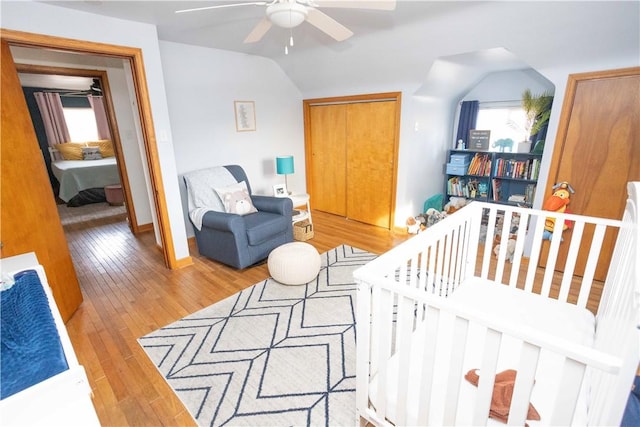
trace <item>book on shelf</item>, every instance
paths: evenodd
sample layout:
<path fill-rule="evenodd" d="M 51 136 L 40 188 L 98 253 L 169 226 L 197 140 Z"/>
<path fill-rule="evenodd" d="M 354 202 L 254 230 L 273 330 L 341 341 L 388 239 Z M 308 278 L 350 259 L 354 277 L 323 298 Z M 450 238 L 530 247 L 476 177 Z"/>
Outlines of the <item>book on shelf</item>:
<path fill-rule="evenodd" d="M 470 163 L 467 172 L 468 175 L 489 176 L 491 171 L 491 159 L 489 154 L 476 153 Z"/>
<path fill-rule="evenodd" d="M 492 179 L 492 199 L 495 201 L 500 201 L 501 199 L 501 181 L 498 179 Z"/>
<path fill-rule="evenodd" d="M 537 180 L 539 172 L 540 160 L 536 158 L 523 160 L 497 158 L 493 173 L 494 176 L 518 179 L 533 180 Z"/>

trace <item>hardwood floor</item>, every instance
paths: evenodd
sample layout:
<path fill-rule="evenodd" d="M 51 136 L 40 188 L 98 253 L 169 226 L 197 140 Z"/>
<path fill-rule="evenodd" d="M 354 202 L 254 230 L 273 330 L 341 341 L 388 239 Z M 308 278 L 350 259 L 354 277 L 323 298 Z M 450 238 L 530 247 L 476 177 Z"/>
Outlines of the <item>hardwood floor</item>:
<path fill-rule="evenodd" d="M 130 232 L 123 215 L 64 226 L 65 231 L 84 298 L 83 303 L 67 324 L 68 331 L 80 362 L 85 368 L 94 393 L 94 403 L 99 418 L 103 426 L 156 426 L 161 425 L 190 426 L 195 424 L 191 417 L 139 346 L 137 339 L 142 336 L 229 296 L 269 276 L 266 263 L 239 271 L 199 256 L 195 244 L 191 249 L 194 265 L 175 271 L 164 268 L 162 254 L 156 245 L 153 232 L 134 237 Z M 347 244 L 378 254 L 384 252 L 405 240 L 408 236 L 324 213 L 313 211 L 315 237 L 308 241 L 322 253 L 341 244 Z"/>

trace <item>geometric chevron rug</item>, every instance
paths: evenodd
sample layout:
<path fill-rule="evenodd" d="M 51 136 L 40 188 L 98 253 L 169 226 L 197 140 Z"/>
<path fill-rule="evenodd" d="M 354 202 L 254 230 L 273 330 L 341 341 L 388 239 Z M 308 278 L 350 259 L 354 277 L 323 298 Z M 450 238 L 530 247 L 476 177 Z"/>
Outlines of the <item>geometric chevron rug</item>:
<path fill-rule="evenodd" d="M 285 286 L 269 278 L 228 298 L 147 335 L 138 340 L 148 356 L 200 426 L 244 425 L 251 426 L 270 426 L 313 425 L 338 426 L 355 424 L 355 285 L 351 274 L 356 268 L 374 259 L 375 255 L 343 244 L 323 254 L 320 273 L 316 279 L 304 286 Z"/>

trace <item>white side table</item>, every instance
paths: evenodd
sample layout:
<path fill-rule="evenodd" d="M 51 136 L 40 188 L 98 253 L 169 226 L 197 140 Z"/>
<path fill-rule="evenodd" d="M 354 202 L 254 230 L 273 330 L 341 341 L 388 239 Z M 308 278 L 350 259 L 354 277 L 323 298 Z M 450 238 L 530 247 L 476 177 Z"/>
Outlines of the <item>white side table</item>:
<path fill-rule="evenodd" d="M 309 194 L 299 194 L 289 195 L 288 197 L 292 200 L 294 208 L 304 206 L 306 207 L 306 210 L 300 210 L 299 213 L 292 218 L 292 224 L 309 218 L 309 221 L 312 225 L 312 221 L 310 207 L 310 198 Z"/>

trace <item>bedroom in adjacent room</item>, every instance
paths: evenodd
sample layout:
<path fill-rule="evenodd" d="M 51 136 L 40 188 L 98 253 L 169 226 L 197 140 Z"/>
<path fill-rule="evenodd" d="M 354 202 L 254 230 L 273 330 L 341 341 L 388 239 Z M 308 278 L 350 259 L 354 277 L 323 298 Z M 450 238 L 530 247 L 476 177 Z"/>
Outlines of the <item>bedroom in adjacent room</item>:
<path fill-rule="evenodd" d="M 102 79 L 95 71 L 62 69 L 56 69 L 52 67 L 24 66 L 19 75 L 51 184 L 53 194 L 63 226 L 79 223 L 86 223 L 99 218 L 111 217 L 115 220 L 125 220 L 127 216 L 120 171 L 114 149 L 112 125 L 108 117 L 108 106 L 104 99 Z"/>

